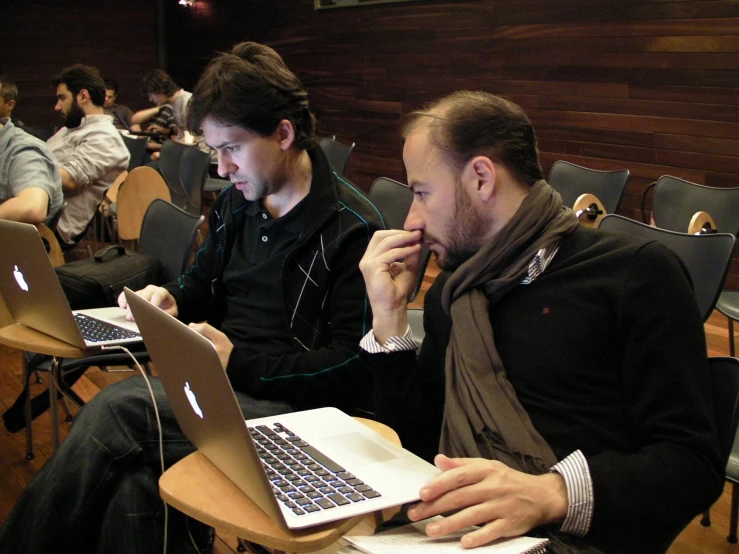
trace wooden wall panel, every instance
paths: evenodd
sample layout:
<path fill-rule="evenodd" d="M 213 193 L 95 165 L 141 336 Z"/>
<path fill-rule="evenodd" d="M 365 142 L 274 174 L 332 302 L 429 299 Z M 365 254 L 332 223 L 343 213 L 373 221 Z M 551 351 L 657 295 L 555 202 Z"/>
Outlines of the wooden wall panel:
<path fill-rule="evenodd" d="M 148 101 L 139 94 L 140 79 L 147 72 L 156 67 L 156 3 L 152 0 L 103 0 L 85 5 L 69 0 L 1 0 L 0 5 L 0 53 L 0 71 L 16 82 L 19 88 L 19 100 L 12 116 L 30 126 L 46 128 L 61 125 L 61 120 L 53 110 L 55 103 L 55 91 L 49 80 L 65 67 L 78 62 L 96 66 L 105 77 L 113 78 L 120 85 L 119 101 L 135 110 L 147 107 Z"/>
<path fill-rule="evenodd" d="M 601 169 L 629 167 L 631 175 L 620 213 L 639 219 L 642 190 L 661 175 L 670 174 L 711 186 L 739 186 L 739 4 L 734 0 L 497 0 L 420 1 L 314 12 L 312 0 L 202 0 L 199 12 L 168 4 L 168 61 L 191 84 L 212 54 L 242 40 L 264 41 L 277 49 L 305 83 L 319 118 L 319 131 L 357 144 L 347 175 L 366 190 L 378 175 L 405 180 L 396 125 L 401 115 L 435 98 L 461 88 L 483 89 L 509 98 L 525 108 L 538 132 L 544 172 L 559 158 Z M 729 284 L 739 287 L 739 264 L 734 264 Z"/>

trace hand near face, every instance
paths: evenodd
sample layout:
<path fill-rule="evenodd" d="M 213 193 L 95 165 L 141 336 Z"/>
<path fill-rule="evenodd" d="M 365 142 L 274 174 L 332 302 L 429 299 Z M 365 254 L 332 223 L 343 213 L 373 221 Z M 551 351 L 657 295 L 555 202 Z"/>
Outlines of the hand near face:
<path fill-rule="evenodd" d="M 176 318 L 178 314 L 176 300 L 165 288 L 152 285 L 146 287 L 136 292 L 136 294 Z M 126 310 L 126 319 L 131 321 L 134 319 L 129 306 L 127 305 L 127 301 L 123 292 L 118 296 L 118 306 Z"/>
<path fill-rule="evenodd" d="M 211 341 L 217 352 L 223 368 L 226 369 L 230 355 L 233 349 L 233 345 L 226 335 L 214 327 L 206 323 L 191 323 L 189 327 Z"/>
<path fill-rule="evenodd" d="M 421 502 L 409 509 L 408 515 L 413 522 L 443 513 L 456 512 L 440 521 L 428 525 L 425 530 L 430 537 L 439 537 L 469 526 L 481 524 L 481 528 L 462 536 L 461 543 L 463 547 L 470 548 L 486 544 L 498 538 L 522 535 L 540 525 L 562 522 L 567 514 L 568 497 L 564 479 L 557 472 L 535 476 L 516 471 L 499 462 L 477 458 L 451 458 L 438 454 L 434 464 L 444 472 L 428 483 L 421 491 Z"/>
<path fill-rule="evenodd" d="M 373 313 L 373 328 L 377 339 L 382 345 L 388 337 L 405 334 L 407 326 L 407 305 L 409 296 L 413 292 L 419 270 L 421 247 L 421 231 L 386 230 L 375 232 L 359 265 L 364 278 Z"/>

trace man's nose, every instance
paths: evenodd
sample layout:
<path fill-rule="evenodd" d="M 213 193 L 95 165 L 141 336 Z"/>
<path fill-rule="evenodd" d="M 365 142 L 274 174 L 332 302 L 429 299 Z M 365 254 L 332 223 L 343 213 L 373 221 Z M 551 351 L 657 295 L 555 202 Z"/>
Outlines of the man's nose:
<path fill-rule="evenodd" d="M 414 199 L 412 203 L 408 214 L 404 223 L 404 228 L 406 231 L 423 230 L 425 223 L 417 206 L 417 202 L 414 197 Z"/>
<path fill-rule="evenodd" d="M 231 173 L 232 173 L 231 169 L 233 166 L 230 161 L 226 159 L 224 155 L 218 152 L 217 157 L 218 163 L 217 167 L 217 171 L 220 177 L 224 178 L 228 178 Z"/>

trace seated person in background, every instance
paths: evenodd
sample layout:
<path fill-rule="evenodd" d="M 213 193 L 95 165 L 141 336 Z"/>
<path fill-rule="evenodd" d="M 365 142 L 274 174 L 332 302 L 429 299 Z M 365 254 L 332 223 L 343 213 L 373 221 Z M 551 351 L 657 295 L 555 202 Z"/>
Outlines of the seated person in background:
<path fill-rule="evenodd" d="M 453 511 L 451 516 L 426 528 L 432 538 L 478 523 L 483 526 L 460 540 L 466 549 L 535 529 L 553 538 L 552 552 L 663 553 L 683 527 L 718 498 L 724 484 L 701 318 L 687 273 L 675 254 L 658 243 L 581 227 L 542 176 L 533 127 L 517 105 L 484 92 L 461 92 L 442 99 L 407 120 L 403 156 L 414 198 L 404 229 L 376 232 L 360 265 L 373 311 L 373 331 L 361 342 L 374 373 L 377 417 L 398 431 L 404 446 L 434 461 L 445 472 L 421 490 L 421 502 L 407 511 L 411 521 Z M 414 284 L 422 243 L 432 249 L 443 271 L 426 295 L 424 315 L 425 337 L 417 359 L 409 333 L 406 299 Z"/>
<path fill-rule="evenodd" d="M 358 263 L 374 231 L 382 226 L 376 210 L 365 196 L 347 182 L 335 177 L 314 136 L 314 118 L 309 109 L 306 89 L 273 49 L 254 43 L 244 43 L 211 61 L 196 86 L 188 122 L 218 153 L 218 172 L 235 183 L 218 197 L 210 213 L 209 234 L 193 265 L 178 281 L 163 287 L 147 287 L 138 293 L 187 323 L 212 341 L 218 352 L 246 419 L 323 406 L 335 406 L 355 415 L 372 409 L 371 379 L 359 358 L 359 341 L 372 320 Z M 152 402 L 143 378 L 133 377 L 102 389 L 78 414 L 67 438 L 25 490 L 0 532 L 0 553 L 89 552 L 122 553 L 161 552 L 164 529 L 163 509 L 157 486 L 160 473 L 159 439 Z M 151 378 L 164 434 L 164 462 L 167 467 L 195 450 L 182 434 L 158 379 Z M 187 529 L 201 539 L 204 527 L 169 508 L 169 552 L 194 552 Z"/>
<path fill-rule="evenodd" d="M 75 65 L 64 70 L 51 81 L 56 88 L 57 101 L 55 109 L 64 119 L 64 127 L 48 140 L 48 144 L 61 167 L 60 171 L 65 198 L 67 203 L 57 226 L 57 233 L 63 248 L 71 246 L 85 231 L 106 191 L 120 174 L 127 169 L 131 155 L 113 124 L 113 117 L 104 114 L 105 84 L 96 68 L 83 65 Z"/>
<path fill-rule="evenodd" d="M 113 116 L 113 123 L 116 128 L 120 130 L 127 130 L 131 127 L 133 114 L 132 110 L 127 106 L 117 104 L 118 90 L 118 86 L 117 82 L 111 79 L 105 79 L 105 99 L 103 107 L 105 114 Z"/>
<path fill-rule="evenodd" d="M 170 105 L 173 111 L 177 132 L 173 140 L 180 142 L 186 142 L 185 132 L 187 127 L 186 122 L 188 104 L 193 94 L 183 89 L 176 84 L 169 74 L 160 69 L 156 69 L 144 76 L 141 87 L 142 93 L 156 106 L 134 113 L 133 122 L 144 128 L 147 121 L 153 118 L 161 110 L 163 105 Z M 209 151 L 201 136 L 196 136 L 193 141 L 197 147 L 205 151 Z M 157 159 L 159 155 L 155 153 L 152 158 Z"/>
<path fill-rule="evenodd" d="M 16 105 L 18 93 L 18 89 L 14 82 L 9 80 L 6 76 L 0 76 L 0 119 L 10 119 L 12 116 L 12 111 Z"/>
<path fill-rule="evenodd" d="M 0 218 L 35 224 L 42 223 L 54 217 L 62 208 L 64 202 L 60 174 L 52 153 L 46 143 L 18 128 L 6 117 L 1 117 L 0 122 Z"/>
<path fill-rule="evenodd" d="M 150 133 L 154 133 L 149 138 L 147 145 L 147 150 L 157 152 L 161 149 L 162 143 L 166 140 L 171 139 L 177 135 L 177 126 L 175 122 L 173 109 L 169 104 L 165 104 L 159 107 L 159 112 L 147 122 L 145 130 Z"/>

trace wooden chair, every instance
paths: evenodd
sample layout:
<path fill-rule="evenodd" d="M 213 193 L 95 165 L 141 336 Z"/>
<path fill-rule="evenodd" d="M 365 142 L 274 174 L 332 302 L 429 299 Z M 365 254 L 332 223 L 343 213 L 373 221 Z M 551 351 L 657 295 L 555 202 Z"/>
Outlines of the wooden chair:
<path fill-rule="evenodd" d="M 48 245 L 47 250 L 52 266 L 57 267 L 65 263 L 64 255 L 61 247 L 55 235 L 51 229 L 44 224 L 42 223 L 36 225 L 37 228 L 45 246 Z"/>
<path fill-rule="evenodd" d="M 152 168 L 147 166 L 143 166 L 133 169 L 120 187 L 117 197 L 117 227 L 118 235 L 121 241 L 138 241 L 144 216 L 150 204 L 157 198 L 170 202 L 171 198 L 169 188 L 160 174 Z"/>
<path fill-rule="evenodd" d="M 298 553 L 315 551 L 330 545 L 340 538 L 366 517 L 359 516 L 307 529 L 294 531 L 287 530 L 271 519 L 206 458 L 199 452 L 195 452 L 172 466 L 160 477 L 159 488 L 163 501 L 189 516 L 219 530 L 227 532 L 248 541 L 272 549 L 277 553 L 293 552 Z M 400 446 L 399 437 L 391 428 L 369 419 L 355 418 L 387 439 Z"/>

